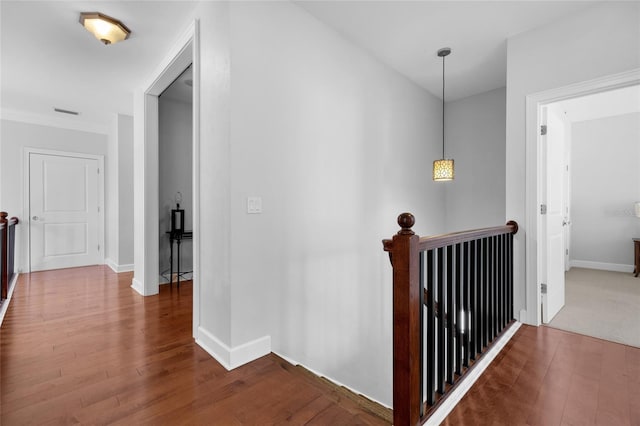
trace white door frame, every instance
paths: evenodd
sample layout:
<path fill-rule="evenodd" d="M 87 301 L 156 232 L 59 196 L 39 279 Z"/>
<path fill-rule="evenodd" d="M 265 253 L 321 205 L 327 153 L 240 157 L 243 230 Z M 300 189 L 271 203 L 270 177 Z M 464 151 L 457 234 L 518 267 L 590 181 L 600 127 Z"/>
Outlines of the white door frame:
<path fill-rule="evenodd" d="M 99 169 L 98 180 L 98 201 L 100 209 L 98 217 L 98 241 L 101 249 L 99 255 L 99 262 L 104 265 L 105 253 L 105 205 L 104 182 L 105 178 L 104 159 L 104 155 L 89 154 L 85 153 L 50 150 L 29 147 L 25 147 L 23 151 L 24 153 L 24 172 L 23 203 L 25 215 L 24 221 L 26 233 L 24 231 L 23 247 L 26 247 L 24 266 L 31 273 L 31 250 L 30 227 L 31 219 L 29 215 L 30 209 L 30 154 L 38 154 L 79 158 L 92 159 L 97 160 Z"/>
<path fill-rule="evenodd" d="M 541 193 L 541 179 L 542 161 L 539 137 L 540 111 L 543 106 L 558 101 L 640 84 L 640 68 L 620 73 L 536 93 L 531 94 L 526 96 L 526 133 L 525 137 L 526 151 L 526 175 L 525 218 L 527 233 L 525 249 L 525 295 L 526 317 L 521 319 L 532 325 L 541 325 L 540 305 L 541 301 L 540 283 L 541 283 L 540 259 L 546 254 L 542 245 L 537 243 L 541 240 L 541 229 L 539 209 L 542 202 Z"/>
<path fill-rule="evenodd" d="M 200 241 L 200 169 L 199 164 L 200 146 L 200 60 L 199 21 L 195 19 L 177 40 L 173 47 L 141 89 L 134 92 L 134 275 L 131 287 L 144 296 L 153 295 L 159 293 L 159 211 L 159 178 L 158 161 L 159 139 L 158 96 L 191 64 L 193 71 L 193 172 L 192 176 L 193 194 L 193 332 L 199 328 Z"/>

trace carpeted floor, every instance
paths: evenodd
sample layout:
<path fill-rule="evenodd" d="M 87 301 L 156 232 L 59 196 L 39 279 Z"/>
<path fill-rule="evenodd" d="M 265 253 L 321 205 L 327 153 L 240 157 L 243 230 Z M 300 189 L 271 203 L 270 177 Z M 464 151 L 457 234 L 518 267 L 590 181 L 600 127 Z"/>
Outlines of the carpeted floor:
<path fill-rule="evenodd" d="M 634 277 L 629 273 L 612 272 L 580 268 L 572 268 L 566 275 L 566 289 L 565 305 L 552 321 L 547 325 L 556 328 L 633 346 L 640 347 L 640 277 Z"/>

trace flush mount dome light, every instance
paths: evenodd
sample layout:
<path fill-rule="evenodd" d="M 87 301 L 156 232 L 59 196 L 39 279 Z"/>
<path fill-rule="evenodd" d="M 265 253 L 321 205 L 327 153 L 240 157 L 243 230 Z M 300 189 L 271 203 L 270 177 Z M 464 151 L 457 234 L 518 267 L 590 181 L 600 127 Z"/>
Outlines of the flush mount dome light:
<path fill-rule="evenodd" d="M 131 31 L 122 23 L 119 21 L 106 15 L 96 12 L 81 12 L 79 22 L 91 33 L 99 40 L 106 45 L 113 44 L 128 38 Z"/>

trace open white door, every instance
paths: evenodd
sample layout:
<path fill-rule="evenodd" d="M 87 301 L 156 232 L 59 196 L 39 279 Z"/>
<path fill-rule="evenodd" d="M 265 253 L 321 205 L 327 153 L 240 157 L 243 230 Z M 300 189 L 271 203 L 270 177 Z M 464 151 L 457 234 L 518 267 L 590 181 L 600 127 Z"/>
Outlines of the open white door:
<path fill-rule="evenodd" d="M 541 136 L 543 158 L 546 163 L 546 169 L 543 192 L 543 198 L 546 202 L 546 214 L 542 214 L 543 234 L 544 260 L 545 272 L 542 276 L 543 289 L 542 296 L 542 322 L 549 323 L 565 304 L 565 282 L 564 278 L 565 270 L 565 234 L 564 230 L 565 220 L 565 198 L 564 194 L 566 170 L 565 157 L 565 129 L 563 120 L 552 107 L 548 107 L 546 113 L 546 133 Z"/>
<path fill-rule="evenodd" d="M 102 263 L 100 243 L 99 213 L 99 199 L 98 160 L 93 158 L 83 158 L 68 156 L 29 153 L 29 218 L 30 246 L 30 271 L 54 269 L 90 265 Z"/>
<path fill-rule="evenodd" d="M 564 143 L 564 172 L 563 201 L 564 217 L 563 221 L 564 229 L 564 268 L 565 272 L 569 271 L 571 267 L 571 233 L 572 229 L 571 220 L 571 154 L 572 132 L 571 123 L 567 120 L 566 115 L 563 115 Z"/>

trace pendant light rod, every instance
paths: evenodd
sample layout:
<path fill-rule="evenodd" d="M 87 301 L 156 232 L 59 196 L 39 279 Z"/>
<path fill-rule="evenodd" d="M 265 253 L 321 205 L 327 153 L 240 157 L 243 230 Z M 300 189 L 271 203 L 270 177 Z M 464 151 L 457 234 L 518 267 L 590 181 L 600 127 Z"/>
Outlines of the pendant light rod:
<path fill-rule="evenodd" d="M 446 48 L 442 48 L 437 51 L 437 55 L 442 58 L 442 159 L 433 161 L 433 181 L 449 181 L 454 179 L 454 159 L 445 159 L 445 57 L 451 53 L 451 49 L 447 47 Z"/>
<path fill-rule="evenodd" d="M 438 50 L 437 55 L 442 58 L 442 146 L 443 144 L 442 153 L 442 158 L 445 159 L 445 57 L 451 53 L 451 49 L 447 47 Z"/>

